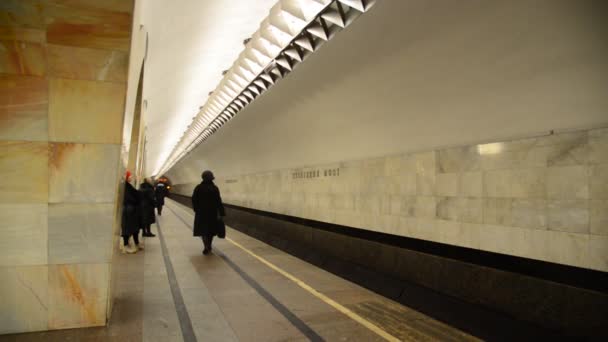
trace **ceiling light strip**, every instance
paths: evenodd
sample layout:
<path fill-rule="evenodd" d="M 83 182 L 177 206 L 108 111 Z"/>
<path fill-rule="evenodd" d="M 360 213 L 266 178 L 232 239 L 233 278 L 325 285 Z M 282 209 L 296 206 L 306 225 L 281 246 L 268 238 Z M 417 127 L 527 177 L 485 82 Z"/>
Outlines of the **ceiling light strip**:
<path fill-rule="evenodd" d="M 269 16 L 261 23 L 260 28 L 246 44 L 245 48 L 229 70 L 224 72 L 224 77 L 208 99 L 161 167 L 154 175 L 162 175 L 186 155 L 218 130 L 241 110 L 293 70 L 296 65 L 302 62 L 312 53 L 373 6 L 376 0 L 280 0 L 271 10 Z"/>

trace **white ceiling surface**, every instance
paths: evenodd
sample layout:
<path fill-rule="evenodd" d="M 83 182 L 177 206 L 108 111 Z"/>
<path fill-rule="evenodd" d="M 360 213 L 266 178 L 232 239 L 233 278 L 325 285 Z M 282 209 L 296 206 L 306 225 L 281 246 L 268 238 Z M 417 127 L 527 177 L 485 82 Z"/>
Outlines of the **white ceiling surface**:
<path fill-rule="evenodd" d="M 603 126 L 608 124 L 608 95 L 608 41 L 605 36 L 607 24 L 602 16 L 608 2 L 578 2 L 566 0 L 491 2 L 476 0 L 454 2 L 449 0 L 425 1 L 384 0 L 322 47 L 286 77 L 253 102 L 167 173 L 175 184 L 198 182 L 203 169 L 211 169 L 220 178 L 262 171 L 352 160 L 404 152 L 423 151 L 439 147 L 499 141 L 543 132 Z"/>
<path fill-rule="evenodd" d="M 244 47 L 243 40 L 250 37 L 257 29 L 277 0 L 173 0 L 169 3 L 165 1 L 151 0 L 145 5 L 144 23 L 149 35 L 148 57 L 145 64 L 143 97 L 147 102 L 147 106 L 144 110 L 147 129 L 147 152 L 146 173 L 154 172 L 160 166 L 207 99 L 209 92 L 214 90 L 222 78 L 222 71 L 230 68 Z"/>

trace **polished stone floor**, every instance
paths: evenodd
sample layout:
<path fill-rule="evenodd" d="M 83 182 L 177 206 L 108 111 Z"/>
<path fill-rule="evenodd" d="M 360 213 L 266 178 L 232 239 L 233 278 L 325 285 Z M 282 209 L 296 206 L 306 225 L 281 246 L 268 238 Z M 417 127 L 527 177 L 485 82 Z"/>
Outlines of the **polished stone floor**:
<path fill-rule="evenodd" d="M 214 254 L 207 256 L 201 254 L 202 245 L 200 240 L 192 237 L 191 226 L 193 215 L 190 209 L 169 200 L 162 217 L 158 217 L 158 237 L 145 239 L 145 251 L 132 255 L 118 255 L 115 268 L 114 301 L 111 319 L 107 327 L 9 335 L 0 336 L 0 341 L 224 341 L 366 341 L 397 340 L 436 341 L 469 341 L 475 338 L 413 310 L 387 299 L 236 231 L 228 228 L 228 239 L 214 241 Z"/>

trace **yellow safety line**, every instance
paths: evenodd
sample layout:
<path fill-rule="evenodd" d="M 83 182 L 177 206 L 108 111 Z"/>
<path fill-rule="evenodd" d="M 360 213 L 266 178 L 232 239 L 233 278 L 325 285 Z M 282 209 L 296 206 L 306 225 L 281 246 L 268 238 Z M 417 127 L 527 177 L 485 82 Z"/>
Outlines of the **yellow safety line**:
<path fill-rule="evenodd" d="M 226 238 L 227 241 L 238 247 L 258 260 L 269 267 L 295 283 L 302 288 L 334 308 L 380 336 L 388 341 L 401 341 L 398 339 L 367 320 L 340 304 L 323 294 L 319 292 L 310 286 L 294 276 L 254 253 L 230 238 Z"/>
<path fill-rule="evenodd" d="M 301 280 L 251 251 L 235 241 L 227 237 L 226 240 L 238 247 L 264 264 L 295 283 L 302 288 L 332 307 L 375 333 L 388 341 L 400 341 L 400 340 L 362 317 L 318 291 Z"/>

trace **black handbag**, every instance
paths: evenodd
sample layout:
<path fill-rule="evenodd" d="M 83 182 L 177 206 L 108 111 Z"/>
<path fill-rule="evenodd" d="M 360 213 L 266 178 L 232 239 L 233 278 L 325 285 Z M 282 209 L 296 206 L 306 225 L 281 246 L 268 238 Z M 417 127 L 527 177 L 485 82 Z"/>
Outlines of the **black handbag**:
<path fill-rule="evenodd" d="M 216 232 L 218 238 L 222 238 L 222 239 L 226 237 L 226 231 L 225 224 L 221 216 L 217 219 L 217 223 Z"/>

